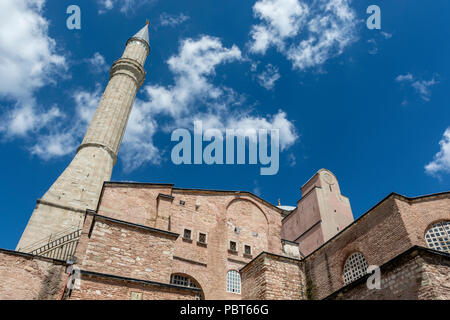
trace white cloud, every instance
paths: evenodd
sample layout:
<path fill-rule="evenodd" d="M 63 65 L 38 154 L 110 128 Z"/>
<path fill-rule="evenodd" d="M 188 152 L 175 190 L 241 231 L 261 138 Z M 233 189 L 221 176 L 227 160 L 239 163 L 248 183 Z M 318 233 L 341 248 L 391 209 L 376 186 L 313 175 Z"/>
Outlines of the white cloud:
<path fill-rule="evenodd" d="M 166 13 L 162 13 L 160 16 L 160 24 L 163 26 L 168 26 L 173 27 L 183 23 L 183 22 L 187 21 L 190 17 L 182 13 L 181 13 L 177 15 L 171 15 Z"/>
<path fill-rule="evenodd" d="M 434 160 L 425 166 L 425 172 L 431 175 L 435 175 L 441 172 L 445 172 L 450 173 L 450 127 L 444 131 L 443 137 L 439 143 L 440 145 L 440 151 L 434 156 Z"/>
<path fill-rule="evenodd" d="M 160 149 L 153 143 L 153 137 L 156 132 L 161 131 L 170 132 L 177 128 L 192 128 L 194 120 L 202 120 L 204 130 L 211 128 L 219 129 L 223 132 L 227 129 L 280 129 L 280 150 L 285 150 L 295 143 L 298 138 L 294 125 L 287 118 L 286 113 L 280 110 L 277 114 L 263 117 L 250 114 L 249 108 L 239 108 L 243 102 L 242 97 L 233 90 L 227 87 L 213 84 L 212 79 L 215 75 L 216 68 L 220 65 L 237 61 L 242 61 L 241 51 L 235 45 L 228 48 L 224 47 L 219 39 L 207 36 L 196 39 L 187 39 L 181 42 L 178 54 L 171 57 L 168 61 L 168 66 L 174 77 L 174 84 L 169 86 L 148 85 L 143 89 L 147 97 L 143 100 L 137 100 L 130 117 L 130 121 L 126 131 L 121 155 L 126 170 L 132 170 L 148 162 L 158 164 L 161 160 L 161 153 L 165 151 Z M 158 123 L 164 122 L 164 126 L 158 127 Z"/>
<path fill-rule="evenodd" d="M 375 39 L 370 39 L 366 41 L 368 42 L 366 43 L 368 43 L 372 44 L 372 48 L 370 49 L 369 49 L 368 53 L 372 55 L 374 55 L 378 53 L 378 48 L 377 43 Z"/>
<path fill-rule="evenodd" d="M 157 131 L 158 127 L 156 121 L 146 114 L 146 110 L 141 101 L 137 101 L 131 112 L 121 149 L 120 157 L 126 171 L 131 171 L 147 163 L 158 164 L 161 162 L 161 152 L 154 144 L 153 137 Z"/>
<path fill-rule="evenodd" d="M 385 39 L 389 39 L 392 38 L 393 35 L 389 33 L 382 31 L 381 34 Z"/>
<path fill-rule="evenodd" d="M 250 50 L 255 53 L 260 53 L 264 54 L 269 47 L 274 46 L 292 62 L 294 68 L 301 70 L 322 65 L 329 59 L 342 53 L 346 47 L 356 40 L 355 32 L 357 21 L 355 13 L 349 6 L 350 0 L 317 0 L 310 6 L 299 0 L 258 0 L 253 7 L 254 15 L 261 20 L 259 24 L 253 26 L 251 32 Z"/>
<path fill-rule="evenodd" d="M 407 73 L 407 74 L 397 76 L 395 80 L 398 82 L 402 83 L 404 82 L 409 83 L 412 87 L 420 96 L 424 101 L 430 101 L 431 95 L 431 87 L 438 83 L 438 82 L 434 77 L 430 80 L 426 80 L 416 79 L 411 73 Z"/>
<path fill-rule="evenodd" d="M 35 90 L 54 81 L 55 72 L 63 71 L 66 66 L 65 58 L 56 52 L 56 42 L 48 36 L 48 22 L 42 15 L 44 0 L 1 0 L 0 5 L 0 74 L 8 76 L 0 77 L 0 96 L 18 100 L 31 99 Z"/>
<path fill-rule="evenodd" d="M 404 75 L 398 75 L 395 80 L 398 82 L 408 81 L 412 81 L 413 79 L 413 75 L 409 73 L 408 73 Z"/>
<path fill-rule="evenodd" d="M 295 167 L 297 163 L 297 160 L 294 154 L 292 153 L 290 154 L 289 154 L 288 158 L 289 166 L 291 167 Z"/>
<path fill-rule="evenodd" d="M 264 54 L 269 47 L 273 45 L 277 46 L 280 50 L 284 50 L 284 40 L 297 35 L 309 12 L 308 6 L 296 0 L 261 0 L 256 2 L 253 8 L 254 16 L 263 21 L 260 24 L 253 26 L 251 33 L 253 40 L 251 44 L 250 50 L 255 53 L 260 53 Z"/>
<path fill-rule="evenodd" d="M 43 16 L 43 8 L 46 0 L 1 0 L 0 5 L 0 74 L 4 75 L 0 80 L 0 98 L 11 101 L 13 106 L 0 117 L 0 132 L 7 137 L 24 136 L 30 132 L 38 130 L 52 120 L 60 116 L 61 112 L 54 106 L 49 110 L 37 107 L 34 96 L 36 91 L 45 86 L 54 83 L 57 76 L 67 69 L 65 57 L 56 51 L 56 45 L 55 40 L 49 37 L 48 32 L 49 23 Z"/>
<path fill-rule="evenodd" d="M 280 76 L 278 68 L 272 65 L 273 64 L 268 64 L 263 72 L 257 76 L 258 82 L 260 85 L 268 90 L 272 90 L 274 88 L 275 84 L 275 82 L 282 76 Z"/>
<path fill-rule="evenodd" d="M 96 52 L 93 56 L 92 58 L 86 59 L 86 62 L 91 66 L 90 70 L 95 73 L 102 73 L 106 72 L 109 69 L 105 59 L 99 52 Z"/>
<path fill-rule="evenodd" d="M 413 88 L 417 91 L 423 100 L 428 101 L 430 100 L 431 94 L 431 87 L 437 83 L 437 82 L 434 78 L 428 81 L 424 80 L 419 80 L 412 83 Z"/>
<path fill-rule="evenodd" d="M 72 97 L 75 103 L 75 113 L 71 120 L 70 127 L 59 125 L 64 121 L 60 121 L 47 128 L 49 132 L 40 134 L 36 136 L 36 140 L 34 144 L 30 149 L 31 153 L 45 160 L 63 156 L 73 153 L 80 143 L 82 138 L 85 133 L 100 100 L 102 92 L 98 84 L 96 90 L 92 92 L 81 90 L 75 92 Z M 60 114 L 66 121 L 68 117 Z"/>
<path fill-rule="evenodd" d="M 156 0 L 97 0 L 97 2 L 100 8 L 99 10 L 99 14 L 102 14 L 113 9 L 118 7 L 121 12 L 127 14 L 134 11 L 140 7 L 141 6 L 148 4 L 152 4 L 158 1 Z"/>
<path fill-rule="evenodd" d="M 48 110 L 37 110 L 35 104 L 34 100 L 21 102 L 20 106 L 17 104 L 11 111 L 4 114 L 0 123 L 0 132 L 4 134 L 6 138 L 18 137 L 16 136 L 24 137 L 32 131 L 38 131 L 44 127 L 53 120 L 63 116 L 60 110 L 55 106 Z"/>
<path fill-rule="evenodd" d="M 223 47 L 219 39 L 207 36 L 203 36 L 198 40 L 189 39 L 185 40 L 181 43 L 179 54 L 171 57 L 168 61 L 169 69 L 174 75 L 174 85 L 166 87 L 155 85 L 149 85 L 144 88 L 149 98 L 147 108 L 155 112 L 167 114 L 176 117 L 181 114 L 184 115 L 190 111 L 186 108 L 195 100 L 206 102 L 208 100 L 216 100 L 227 95 L 228 92 L 222 88 L 213 85 L 207 78 L 214 75 L 216 66 L 222 64 L 233 61 L 238 61 L 242 59 L 241 52 L 238 47 L 234 46 L 228 49 Z"/>

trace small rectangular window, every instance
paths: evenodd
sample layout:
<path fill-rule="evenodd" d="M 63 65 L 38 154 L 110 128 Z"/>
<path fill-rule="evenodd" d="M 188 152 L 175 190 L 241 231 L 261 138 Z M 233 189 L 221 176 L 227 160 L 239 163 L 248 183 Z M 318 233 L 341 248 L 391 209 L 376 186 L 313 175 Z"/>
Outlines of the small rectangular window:
<path fill-rule="evenodd" d="M 201 231 L 198 236 L 198 242 L 202 244 L 206 244 L 207 242 L 207 235 L 205 233 L 201 233 Z"/>
<path fill-rule="evenodd" d="M 191 240 L 192 231 L 188 229 L 184 229 L 183 238 L 189 240 Z"/>
<path fill-rule="evenodd" d="M 130 296 L 130 300 L 143 300 L 143 293 L 141 292 L 131 292 Z"/>
<path fill-rule="evenodd" d="M 180 205 L 184 206 L 185 205 L 185 201 L 181 200 L 180 201 Z"/>
<path fill-rule="evenodd" d="M 250 255 L 252 254 L 251 250 L 251 246 L 247 245 L 244 245 L 244 254 L 246 255 Z"/>
<path fill-rule="evenodd" d="M 237 243 L 233 241 L 230 241 L 230 248 L 229 246 L 230 251 L 237 252 Z"/>

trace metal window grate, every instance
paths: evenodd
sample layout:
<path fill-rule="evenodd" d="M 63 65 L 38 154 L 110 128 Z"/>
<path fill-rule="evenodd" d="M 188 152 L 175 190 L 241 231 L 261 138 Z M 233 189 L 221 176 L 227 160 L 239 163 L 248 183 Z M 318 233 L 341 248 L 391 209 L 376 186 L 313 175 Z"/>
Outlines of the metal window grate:
<path fill-rule="evenodd" d="M 433 225 L 433 226 L 429 228 L 425 235 L 425 239 L 429 247 L 432 249 L 444 252 L 450 253 L 450 221 L 443 221 Z"/>
<path fill-rule="evenodd" d="M 345 284 L 348 284 L 360 278 L 365 275 L 366 275 L 368 266 L 365 257 L 361 253 L 357 252 L 358 253 L 353 253 L 347 260 L 344 266 L 344 280 Z"/>
<path fill-rule="evenodd" d="M 191 279 L 187 277 L 179 275 L 172 275 L 171 278 L 171 284 L 173 284 L 181 286 L 194 288 L 198 288 L 198 287 L 195 282 Z"/>
<path fill-rule="evenodd" d="M 241 279 L 240 275 L 237 271 L 231 270 L 227 273 L 227 292 L 235 293 L 240 294 L 241 292 Z"/>
<path fill-rule="evenodd" d="M 191 230 L 187 229 L 184 229 L 184 230 L 183 238 L 185 239 L 189 239 L 190 241 L 191 237 Z"/>
<path fill-rule="evenodd" d="M 251 246 L 247 245 L 245 245 L 244 248 L 244 252 L 246 255 L 250 255 L 252 254 L 251 251 Z"/>
<path fill-rule="evenodd" d="M 237 243 L 233 241 L 230 241 L 230 247 L 229 247 L 231 251 L 237 251 Z"/>
<path fill-rule="evenodd" d="M 198 239 L 200 243 L 205 244 L 206 244 L 207 240 L 206 238 L 206 234 L 204 233 L 199 233 L 199 239 Z"/>

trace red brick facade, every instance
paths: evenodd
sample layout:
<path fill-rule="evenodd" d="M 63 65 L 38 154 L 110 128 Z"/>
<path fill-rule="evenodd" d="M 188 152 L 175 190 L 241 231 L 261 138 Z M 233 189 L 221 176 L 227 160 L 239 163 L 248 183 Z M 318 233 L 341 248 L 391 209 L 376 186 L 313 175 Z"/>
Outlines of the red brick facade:
<path fill-rule="evenodd" d="M 182 189 L 176 189 L 169 185 L 107 183 L 102 194 L 98 210 L 99 214 L 151 227 L 160 228 L 167 226 L 166 230 L 180 235 L 172 245 L 173 253 L 168 267 L 164 268 L 165 276 L 161 281 L 169 282 L 171 274 L 187 275 L 198 283 L 207 299 L 242 299 L 240 294 L 226 292 L 226 275 L 231 270 L 239 270 L 259 254 L 264 251 L 282 254 L 282 248 L 280 239 L 281 227 L 281 210 L 249 193 Z M 198 241 L 199 233 L 206 234 L 206 245 Z M 229 250 L 230 241 L 236 242 L 237 253 Z M 184 229 L 191 230 L 191 239 L 184 239 Z M 244 245 L 251 246 L 251 255 L 244 254 Z M 130 244 L 135 242 L 130 238 Z"/>
<path fill-rule="evenodd" d="M 242 285 L 243 299 L 252 300 L 306 300 L 306 278 L 304 268 L 304 264 L 299 260 L 271 254 L 269 253 L 261 253 L 258 257 L 241 269 Z"/>
<path fill-rule="evenodd" d="M 362 217 L 310 255 L 305 258 L 307 275 L 312 286 L 312 298 L 321 299 L 344 287 L 343 271 L 344 265 L 347 259 L 353 252 L 360 252 L 365 256 L 368 265 L 375 265 L 380 266 L 415 245 L 427 247 L 425 240 L 425 232 L 432 223 L 450 218 L 450 193 L 436 195 L 411 199 L 396 194 L 392 194 L 378 204 Z"/>
<path fill-rule="evenodd" d="M 431 252 L 421 247 L 414 247 L 381 267 L 381 278 L 380 289 L 368 289 L 366 283 L 367 276 L 347 286 L 328 297 L 328 299 L 349 300 L 357 299 L 364 300 L 412 300 L 425 299 L 429 300 L 433 299 L 450 300 L 450 257 Z"/>
<path fill-rule="evenodd" d="M 410 248 L 427 247 L 424 236 L 428 228 L 436 222 L 450 219 L 450 192 L 415 198 L 408 198 L 392 193 L 359 219 L 305 257 L 297 254 L 295 242 L 282 239 L 282 221 L 284 211 L 249 193 L 243 192 L 178 189 L 170 185 L 126 183 L 106 183 L 96 212 L 86 212 L 83 229 L 75 254 L 75 266 L 81 270 L 81 288 L 65 291 L 64 299 L 238 299 L 272 299 L 295 300 L 332 298 L 337 299 L 449 299 L 449 255 L 430 250 Z M 66 262 L 7 251 L 0 251 L 0 299 L 59 299 L 64 290 L 67 278 Z M 362 253 L 369 265 L 381 266 L 382 290 L 368 291 L 363 279 L 346 286 L 343 277 L 344 265 L 349 256 L 356 252 Z M 241 293 L 227 292 L 227 273 L 231 271 L 238 271 L 241 277 Z M 170 284 L 173 275 L 189 278 L 196 288 Z M 236 244 L 236 251 L 230 250 L 230 240 Z M 245 252 L 246 245 L 251 252 Z"/>
<path fill-rule="evenodd" d="M 62 295 L 64 287 L 64 283 L 67 278 L 65 271 L 66 267 L 64 262 L 5 250 L 0 250 L 0 300 L 52 300 L 59 299 Z"/>

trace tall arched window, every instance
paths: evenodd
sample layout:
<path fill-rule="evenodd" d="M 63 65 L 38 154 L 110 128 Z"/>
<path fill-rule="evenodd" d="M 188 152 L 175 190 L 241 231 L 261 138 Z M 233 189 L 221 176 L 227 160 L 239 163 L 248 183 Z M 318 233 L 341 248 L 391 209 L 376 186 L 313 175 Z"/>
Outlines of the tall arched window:
<path fill-rule="evenodd" d="M 227 292 L 230 292 L 240 294 L 241 292 L 241 279 L 240 275 L 237 271 L 233 270 L 229 270 L 227 274 Z"/>
<path fill-rule="evenodd" d="M 368 266 L 366 259 L 362 253 L 356 252 L 349 256 L 344 266 L 344 281 L 346 285 L 360 278 L 365 275 L 366 275 Z"/>
<path fill-rule="evenodd" d="M 425 239 L 429 247 L 432 249 L 444 252 L 450 253 L 450 221 L 441 221 L 431 226 L 427 231 L 425 235 Z"/>

